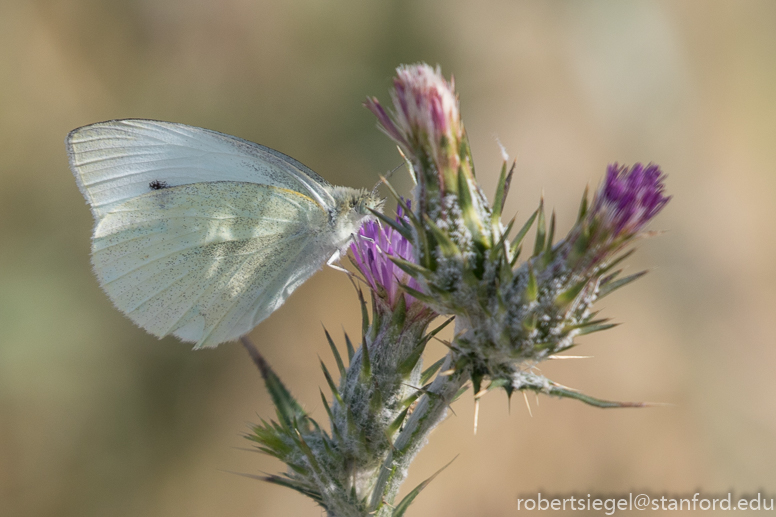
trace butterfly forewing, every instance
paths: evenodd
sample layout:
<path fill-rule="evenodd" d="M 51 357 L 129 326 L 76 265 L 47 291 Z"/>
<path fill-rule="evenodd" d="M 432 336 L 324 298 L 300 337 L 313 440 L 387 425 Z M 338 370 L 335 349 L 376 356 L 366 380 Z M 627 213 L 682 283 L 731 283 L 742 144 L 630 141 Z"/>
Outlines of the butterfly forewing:
<path fill-rule="evenodd" d="M 295 192 L 266 185 L 226 181 L 193 184 L 152 191 L 116 205 L 98 222 L 93 239 L 93 265 L 101 284 L 117 307 L 139 325 L 157 336 L 174 334 L 184 340 L 197 342 L 197 347 L 214 346 L 221 342 L 235 339 L 246 333 L 283 303 L 290 292 L 321 266 L 326 257 L 321 254 L 319 236 L 327 230 L 329 214 L 313 199 Z"/>
<path fill-rule="evenodd" d="M 70 163 L 79 186 L 98 220 L 123 202 L 148 192 L 150 184 L 173 186 L 202 182 L 223 181 L 251 182 L 283 188 L 306 195 L 323 206 L 332 206 L 333 200 L 329 191 L 330 185 L 320 176 L 299 162 L 275 150 L 225 134 L 205 129 L 173 123 L 148 120 L 130 119 L 98 123 L 74 130 L 68 135 L 67 142 Z"/>

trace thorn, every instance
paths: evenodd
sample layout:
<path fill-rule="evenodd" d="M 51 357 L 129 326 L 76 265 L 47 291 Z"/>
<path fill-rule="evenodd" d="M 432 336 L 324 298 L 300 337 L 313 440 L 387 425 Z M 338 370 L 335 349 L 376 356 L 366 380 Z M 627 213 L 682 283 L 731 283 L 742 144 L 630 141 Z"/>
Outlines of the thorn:
<path fill-rule="evenodd" d="M 501 155 L 502 158 L 504 162 L 508 162 L 509 160 L 509 156 L 507 151 L 505 147 L 497 136 L 494 135 L 497 143 L 500 149 Z"/>
<path fill-rule="evenodd" d="M 432 338 L 442 344 L 448 348 L 452 350 L 454 350 L 454 348 L 451 341 L 445 340 L 444 340 L 435 336 Z"/>
<path fill-rule="evenodd" d="M 354 288 L 358 292 L 359 288 L 355 283 L 355 281 L 359 281 L 363 283 L 365 286 L 370 287 L 368 282 L 362 278 L 358 275 L 351 272 L 347 270 L 344 270 L 348 273 L 348 277 L 352 284 Z"/>
<path fill-rule="evenodd" d="M 639 403 L 630 403 L 635 407 L 678 407 L 678 404 L 673 403 L 657 402 L 641 402 Z"/>
<path fill-rule="evenodd" d="M 438 375 L 449 376 L 455 373 L 455 368 L 453 368 L 440 373 Z"/>
<path fill-rule="evenodd" d="M 583 359 L 594 358 L 594 356 L 567 356 L 555 355 L 551 355 L 546 358 L 549 359 L 555 360 L 566 359 Z"/>
<path fill-rule="evenodd" d="M 478 399 L 488 393 L 488 389 L 487 388 L 483 388 L 485 389 L 481 389 L 478 393 L 477 392 L 474 396 L 475 399 Z"/>
<path fill-rule="evenodd" d="M 523 393 L 524 398 L 529 414 L 530 417 L 532 417 L 532 413 L 529 402 L 528 403 L 527 395 L 525 391 L 521 392 Z"/>
<path fill-rule="evenodd" d="M 393 509 L 397 508 L 393 505 L 392 505 L 385 500 L 385 498 L 382 498 L 382 503 L 389 507 L 389 508 Z"/>
<path fill-rule="evenodd" d="M 478 424 L 479 406 L 479 399 L 475 398 L 474 415 L 473 434 L 476 435 L 477 433 Z"/>
<path fill-rule="evenodd" d="M 551 385 L 557 386 L 557 387 L 568 390 L 573 392 L 580 393 L 580 390 L 566 386 L 556 382 L 552 381 L 551 380 Z"/>

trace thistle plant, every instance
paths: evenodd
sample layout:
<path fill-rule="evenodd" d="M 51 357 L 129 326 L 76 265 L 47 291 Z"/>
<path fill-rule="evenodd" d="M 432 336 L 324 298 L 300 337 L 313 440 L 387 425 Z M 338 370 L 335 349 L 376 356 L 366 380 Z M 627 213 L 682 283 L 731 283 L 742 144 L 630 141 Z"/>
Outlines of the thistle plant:
<path fill-rule="evenodd" d="M 395 501 L 410 464 L 432 431 L 445 418 L 449 405 L 471 385 L 474 400 L 499 387 L 509 396 L 518 390 L 574 398 L 597 407 L 631 407 L 645 404 L 602 401 L 567 388 L 536 373 L 535 365 L 573 347 L 575 337 L 611 328 L 614 324 L 598 316 L 592 305 L 599 299 L 642 276 L 644 272 L 622 277 L 618 267 L 633 251 L 631 243 L 649 234 L 644 228 L 669 200 L 663 191 L 664 176 L 657 165 L 609 166 L 601 185 L 591 197 L 584 192 L 575 224 L 566 236 L 555 241 L 555 212 L 547 222 L 543 201 L 523 225 L 502 221 L 502 211 L 515 167 L 504 159 L 494 199 L 490 203 L 479 187 L 452 80 L 448 82 L 438 70 L 423 64 L 398 67 L 389 109 L 372 97 L 365 104 L 376 116 L 380 127 L 398 146 L 417 185 L 410 203 L 385 182 L 399 205 L 395 219 L 376 212 L 377 221 L 365 224 L 351 245 L 353 263 L 366 290 L 357 287 L 362 313 L 362 327 L 357 348 L 346 334 L 347 366 L 329 332 L 325 332 L 338 370 L 333 373 L 320 363 L 332 397 L 320 393 L 329 423 L 323 427 L 304 410 L 249 342 L 244 340 L 260 370 L 277 409 L 277 419 L 256 425 L 249 437 L 263 451 L 288 464 L 287 472 L 262 479 L 297 490 L 315 500 L 331 516 L 402 516 L 428 480 Z M 423 354 L 428 341 L 453 320 L 455 333 L 444 359 L 424 368 Z M 529 244 L 525 237 L 535 225 L 535 239 Z"/>

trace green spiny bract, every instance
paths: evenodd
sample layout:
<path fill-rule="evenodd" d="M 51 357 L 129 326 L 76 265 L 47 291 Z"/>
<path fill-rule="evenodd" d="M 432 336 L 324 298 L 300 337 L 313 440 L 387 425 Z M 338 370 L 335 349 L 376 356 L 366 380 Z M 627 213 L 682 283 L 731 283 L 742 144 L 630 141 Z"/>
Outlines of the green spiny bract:
<path fill-rule="evenodd" d="M 373 297 L 373 314 L 370 322 L 365 310 L 363 346 L 354 350 L 350 338 L 346 335 L 349 362 L 347 367 L 329 333 L 324 331 L 332 350 L 340 379 L 337 384 L 328 368 L 321 362 L 325 379 L 334 396 L 331 403 L 321 391 L 322 404 L 331 423 L 330 431 L 326 431 L 302 409 L 254 348 L 252 353 L 276 406 L 278 420 L 257 425 L 248 438 L 257 443 L 260 450 L 279 459 L 288 465 L 289 471 L 283 476 L 274 475 L 263 478 L 267 481 L 292 488 L 312 498 L 327 510 L 330 515 L 366 515 L 376 475 L 405 419 L 409 408 L 422 392 L 422 353 L 427 343 L 446 323 L 431 332 L 426 332 L 428 325 L 436 315 L 421 304 L 412 304 L 407 308 L 403 296 L 393 309 Z M 359 291 L 362 307 L 366 310 L 366 304 Z"/>

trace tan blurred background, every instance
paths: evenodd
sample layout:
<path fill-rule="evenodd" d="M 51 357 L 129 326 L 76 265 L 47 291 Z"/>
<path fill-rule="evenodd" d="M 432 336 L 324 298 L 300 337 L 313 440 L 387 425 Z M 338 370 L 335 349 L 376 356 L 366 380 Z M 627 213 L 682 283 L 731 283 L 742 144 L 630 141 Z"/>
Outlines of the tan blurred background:
<path fill-rule="evenodd" d="M 145 117 L 203 126 L 265 144 L 292 155 L 337 184 L 366 187 L 401 160 L 360 102 L 369 94 L 386 100 L 394 66 L 424 60 L 454 74 L 481 181 L 491 194 L 500 162 L 496 137 L 518 161 L 518 172 L 506 212 L 526 218 L 543 192 L 548 205 L 557 208 L 561 233 L 570 227 L 582 189 L 599 181 L 608 162 L 655 161 L 666 170 L 673 200 L 652 226 L 669 232 L 642 244 L 628 270 L 655 266 L 651 275 L 602 302 L 606 315 L 626 324 L 606 333 L 585 337 L 579 350 L 595 359 L 547 363 L 542 371 L 555 380 L 604 398 L 669 402 L 675 406 L 640 410 L 599 410 L 569 401 L 530 397 L 533 418 L 517 397 L 509 414 L 503 394 L 490 394 L 482 404 L 478 435 L 472 436 L 472 399 L 465 395 L 414 464 L 404 492 L 460 453 L 458 459 L 416 500 L 411 516 L 514 516 L 517 494 L 649 491 L 655 493 L 776 491 L 776 347 L 772 322 L 776 313 L 776 1 L 364 1 L 140 0 L 1 0 L 0 23 L 0 516 L 319 516 L 322 511 L 297 493 L 232 474 L 279 471 L 278 461 L 243 450 L 248 423 L 275 414 L 257 373 L 238 344 L 197 352 L 171 338 L 159 343 L 114 310 L 90 271 L 89 257 L 91 217 L 68 168 L 63 141 L 69 129 L 110 118 Z M 318 354 L 330 362 L 321 328 L 359 332 L 358 310 L 352 289 L 342 274 L 328 269 L 314 277 L 251 335 L 295 394 L 320 418 Z"/>

